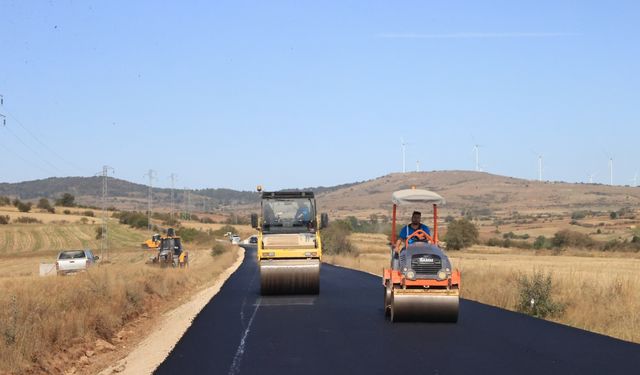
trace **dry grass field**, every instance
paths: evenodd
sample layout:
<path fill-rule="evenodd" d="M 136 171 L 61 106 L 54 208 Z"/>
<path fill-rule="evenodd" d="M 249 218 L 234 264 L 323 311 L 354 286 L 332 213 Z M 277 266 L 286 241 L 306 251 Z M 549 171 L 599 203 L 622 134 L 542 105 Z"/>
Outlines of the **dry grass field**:
<path fill-rule="evenodd" d="M 95 225 L 70 220 L 73 215 L 30 213 L 16 213 L 17 216 L 38 217 L 44 224 L 18 224 L 0 225 L 0 297 L 0 374 L 29 373 L 63 374 L 75 366 L 77 373 L 94 372 L 99 369 L 108 353 L 101 353 L 96 340 L 101 339 L 113 344 L 122 343 L 130 346 L 134 343 L 122 342 L 122 332 L 128 332 L 127 336 L 143 336 L 145 332 L 129 333 L 137 327 L 153 328 L 154 317 L 183 302 L 193 294 L 212 283 L 221 272 L 232 264 L 237 256 L 235 248 L 224 242 L 225 251 L 214 258 L 211 254 L 211 244 L 186 244 L 190 257 L 190 267 L 186 269 L 159 269 L 144 263 L 152 253 L 140 248 L 140 244 L 149 234 L 145 231 L 134 230 L 111 219 L 109 226 L 110 249 L 108 259 L 87 272 L 63 277 L 38 277 L 40 262 L 52 263 L 60 249 L 91 248 L 99 255 L 100 241 L 95 239 Z M 11 208 L 3 207 L 3 215 L 10 213 L 13 219 Z M 87 352 L 96 354 L 87 359 Z"/>
<path fill-rule="evenodd" d="M 223 227 L 223 226 L 230 225 L 237 229 L 239 233 L 238 233 L 243 239 L 247 237 L 256 232 L 250 225 L 222 224 L 218 223 L 211 224 L 189 221 L 183 221 L 182 223 L 183 227 L 194 228 L 204 231 L 211 230 L 217 230 Z"/>
<path fill-rule="evenodd" d="M 515 310 L 518 293 L 517 275 L 530 275 L 537 271 L 551 273 L 553 281 L 553 298 L 567 306 L 561 316 L 550 319 L 564 324 L 626 340 L 640 343 L 640 289 L 640 253 L 623 253 L 607 254 L 600 252 L 570 251 L 562 255 L 554 255 L 546 250 L 539 252 L 480 246 L 475 246 L 471 249 L 448 252 L 454 264 L 462 273 L 462 297 L 506 309 Z M 389 249 L 386 245 L 386 236 L 378 234 L 352 234 L 351 239 L 356 249 L 354 255 L 325 256 L 324 261 L 377 274 L 389 263 Z"/>

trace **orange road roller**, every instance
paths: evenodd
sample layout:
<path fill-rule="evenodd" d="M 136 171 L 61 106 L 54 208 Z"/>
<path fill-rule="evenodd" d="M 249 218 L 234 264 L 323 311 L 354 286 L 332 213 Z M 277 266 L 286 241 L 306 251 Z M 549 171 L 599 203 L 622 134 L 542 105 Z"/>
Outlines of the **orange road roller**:
<path fill-rule="evenodd" d="M 457 322 L 459 313 L 459 300 L 461 281 L 461 274 L 452 264 L 438 242 L 438 224 L 437 207 L 446 203 L 443 197 L 431 191 L 412 188 L 393 192 L 392 197 L 393 204 L 391 252 L 390 267 L 383 269 L 384 305 L 385 314 L 393 322 L 404 321 Z M 429 228 L 418 221 L 422 213 L 414 211 L 411 223 L 397 232 L 396 223 L 396 213 L 399 205 L 415 205 L 431 204 L 433 208 L 433 231 L 431 235 Z"/>

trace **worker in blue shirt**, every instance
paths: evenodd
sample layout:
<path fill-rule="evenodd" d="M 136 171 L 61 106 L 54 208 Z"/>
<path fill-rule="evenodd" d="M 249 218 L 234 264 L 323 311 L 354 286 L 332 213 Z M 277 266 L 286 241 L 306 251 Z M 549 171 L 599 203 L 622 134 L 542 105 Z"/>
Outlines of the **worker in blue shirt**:
<path fill-rule="evenodd" d="M 311 221 L 310 214 L 310 210 L 307 202 L 299 202 L 299 207 L 295 215 L 295 220 L 300 221 L 304 223 L 307 223 Z"/>
<path fill-rule="evenodd" d="M 407 238 L 417 230 L 422 230 L 431 236 L 429 228 L 427 225 L 421 223 L 421 212 L 415 210 L 412 214 L 411 223 L 403 227 L 400 231 L 398 235 L 398 240 L 396 246 L 398 250 L 404 247 Z M 414 237 L 409 240 L 409 243 L 412 243 L 418 240 L 418 238 Z"/>

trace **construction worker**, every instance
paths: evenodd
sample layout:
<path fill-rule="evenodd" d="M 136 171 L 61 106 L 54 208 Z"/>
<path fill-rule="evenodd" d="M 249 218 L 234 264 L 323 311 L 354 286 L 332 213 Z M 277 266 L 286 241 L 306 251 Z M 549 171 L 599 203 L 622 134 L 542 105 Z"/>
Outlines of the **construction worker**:
<path fill-rule="evenodd" d="M 411 223 L 403 227 L 400 231 L 398 235 L 398 239 L 396 245 L 396 250 L 399 251 L 404 245 L 408 237 L 416 231 L 421 230 L 425 232 L 430 236 L 430 231 L 428 226 L 421 223 L 421 212 L 417 211 L 413 211 L 411 219 Z M 414 237 L 409 240 L 409 244 L 419 240 L 417 237 Z"/>
<path fill-rule="evenodd" d="M 182 268 L 187 267 L 188 265 L 188 253 L 187 251 L 183 251 L 179 256 L 179 267 Z"/>
<path fill-rule="evenodd" d="M 295 219 L 304 223 L 308 223 L 310 220 L 310 213 L 309 202 L 300 201 L 299 203 L 298 201 L 298 209 L 295 215 Z"/>

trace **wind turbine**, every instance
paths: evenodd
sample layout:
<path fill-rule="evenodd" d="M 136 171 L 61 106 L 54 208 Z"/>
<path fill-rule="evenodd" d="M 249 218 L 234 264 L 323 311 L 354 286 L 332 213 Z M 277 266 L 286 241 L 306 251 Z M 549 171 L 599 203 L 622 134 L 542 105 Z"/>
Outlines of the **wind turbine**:
<path fill-rule="evenodd" d="M 543 167 L 543 157 L 542 153 L 538 153 L 538 152 L 532 150 L 532 154 L 537 155 L 538 163 L 538 181 L 541 182 L 542 182 Z"/>
<path fill-rule="evenodd" d="M 593 179 L 597 174 L 597 172 L 587 173 L 589 179 L 589 183 L 592 184 L 593 184 Z"/>
<path fill-rule="evenodd" d="M 543 164 L 543 157 L 541 153 L 539 156 L 538 154 L 538 168 L 539 182 L 543 181 L 542 180 Z"/>
<path fill-rule="evenodd" d="M 473 151 L 474 149 L 475 155 L 475 170 L 476 172 L 480 172 L 481 171 L 479 159 L 479 148 L 482 147 L 482 146 L 478 144 L 474 144 Z"/>
<path fill-rule="evenodd" d="M 406 143 L 402 137 L 401 136 L 401 140 L 402 158 L 402 164 L 403 168 L 402 169 L 402 173 L 406 173 L 406 146 L 410 143 Z"/>
<path fill-rule="evenodd" d="M 638 185 L 637 186 L 638 176 L 638 172 L 636 172 L 634 176 L 631 180 L 633 181 L 633 187 L 637 187 Z"/>
<path fill-rule="evenodd" d="M 418 159 L 416 162 L 416 172 L 420 172 L 420 162 Z"/>

